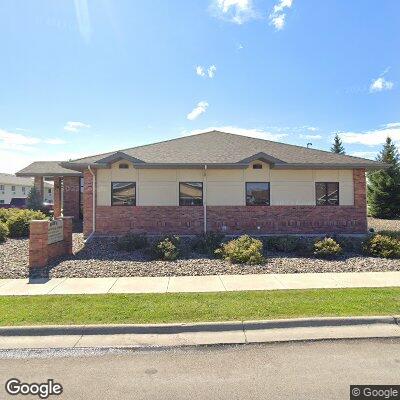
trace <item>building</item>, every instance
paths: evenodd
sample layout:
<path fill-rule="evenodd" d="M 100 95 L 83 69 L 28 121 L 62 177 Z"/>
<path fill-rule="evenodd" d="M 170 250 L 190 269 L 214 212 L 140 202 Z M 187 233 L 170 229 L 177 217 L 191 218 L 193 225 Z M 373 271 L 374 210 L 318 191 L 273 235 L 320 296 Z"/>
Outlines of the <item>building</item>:
<path fill-rule="evenodd" d="M 28 196 L 32 187 L 34 186 L 34 181 L 32 178 L 24 177 L 18 177 L 14 175 L 8 174 L 0 173 L 0 205 L 9 205 L 19 207 L 24 207 Z M 53 182 L 44 181 L 44 188 L 43 199 L 45 203 L 53 204 Z"/>
<path fill-rule="evenodd" d="M 150 234 L 196 234 L 206 231 L 220 231 L 229 234 L 249 233 L 254 234 L 322 234 L 327 233 L 362 234 L 367 232 L 366 198 L 366 169 L 385 169 L 385 164 L 366 159 L 216 131 L 199 134 L 65 162 L 34 162 L 16 175 L 35 177 L 35 184 L 42 191 L 43 176 L 52 176 L 55 180 L 55 213 L 83 217 L 84 234 L 122 234 L 126 232 L 146 232 Z"/>

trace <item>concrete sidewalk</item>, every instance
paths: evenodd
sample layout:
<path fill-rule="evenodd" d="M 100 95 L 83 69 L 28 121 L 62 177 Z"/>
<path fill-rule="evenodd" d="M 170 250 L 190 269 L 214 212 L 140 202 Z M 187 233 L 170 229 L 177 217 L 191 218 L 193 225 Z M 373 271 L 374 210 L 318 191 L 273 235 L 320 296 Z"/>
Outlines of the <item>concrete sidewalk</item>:
<path fill-rule="evenodd" d="M 371 317 L 315 318 L 258 321 L 242 321 L 207 323 L 140 325 L 105 325 L 14 327 L 0 327 L 0 349 L 66 348 L 123 348 L 127 347 L 136 348 L 236 344 L 261 343 L 313 340 L 370 338 L 400 338 L 400 328 L 397 317 L 389 316 Z"/>
<path fill-rule="evenodd" d="M 118 293 L 166 293 L 189 292 L 211 292 L 259 290 L 337 288 L 372 287 L 400 287 L 400 271 L 393 271 L 389 272 L 324 273 L 274 274 L 234 275 L 188 276 L 158 277 L 69 278 L 55 278 L 45 281 L 37 280 L 29 284 L 28 279 L 0 279 L 0 295 L 35 295 L 58 294 L 95 294 Z"/>

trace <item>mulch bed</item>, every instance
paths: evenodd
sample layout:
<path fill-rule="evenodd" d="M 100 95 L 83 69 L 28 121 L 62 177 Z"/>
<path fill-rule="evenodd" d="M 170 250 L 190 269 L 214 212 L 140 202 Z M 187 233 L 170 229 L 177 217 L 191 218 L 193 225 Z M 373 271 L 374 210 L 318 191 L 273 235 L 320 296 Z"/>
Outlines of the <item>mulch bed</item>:
<path fill-rule="evenodd" d="M 143 252 L 122 252 L 115 249 L 113 238 L 96 238 L 84 247 L 83 234 L 73 233 L 74 256 L 61 259 L 51 265 L 49 273 L 50 277 L 86 277 L 153 276 L 173 276 L 231 274 L 289 273 L 321 272 L 349 272 L 372 271 L 400 271 L 400 260 L 391 260 L 348 254 L 336 260 L 325 260 L 276 254 L 269 255 L 266 264 L 253 266 L 247 265 L 233 265 L 225 261 L 217 259 L 202 258 L 198 255 L 192 255 L 193 258 L 178 260 L 174 262 L 160 261 L 149 261 Z M 28 239 L 10 239 L 0 245 L 0 278 L 23 278 L 28 276 Z"/>

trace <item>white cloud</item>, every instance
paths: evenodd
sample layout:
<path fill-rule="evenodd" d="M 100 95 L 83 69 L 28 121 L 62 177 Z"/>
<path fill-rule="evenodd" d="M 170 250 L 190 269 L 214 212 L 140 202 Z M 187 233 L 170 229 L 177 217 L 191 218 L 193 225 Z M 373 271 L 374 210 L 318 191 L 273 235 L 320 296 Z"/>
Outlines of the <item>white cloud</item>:
<path fill-rule="evenodd" d="M 352 156 L 364 158 L 371 159 L 375 159 L 377 154 L 377 152 L 361 151 L 357 151 L 350 154 Z"/>
<path fill-rule="evenodd" d="M 68 121 L 64 127 L 64 130 L 70 132 L 79 132 L 80 129 L 84 128 L 88 128 L 92 127 L 88 124 L 77 121 Z"/>
<path fill-rule="evenodd" d="M 88 5 L 87 0 L 74 0 L 75 5 L 75 9 L 76 15 L 79 31 L 82 37 L 86 43 L 90 42 L 92 32 L 90 18 Z"/>
<path fill-rule="evenodd" d="M 284 28 L 286 17 L 286 9 L 290 9 L 292 7 L 293 1 L 294 0 L 281 0 L 276 4 L 275 4 L 272 11 L 269 16 L 270 24 L 274 26 L 276 30 L 280 30 Z"/>
<path fill-rule="evenodd" d="M 215 76 L 216 70 L 217 69 L 215 65 L 211 65 L 208 69 L 207 71 L 208 75 L 208 77 L 212 79 Z"/>
<path fill-rule="evenodd" d="M 299 137 L 306 139 L 311 139 L 318 140 L 322 139 L 322 136 L 320 135 L 306 135 L 300 134 Z"/>
<path fill-rule="evenodd" d="M 373 80 L 370 86 L 370 92 L 377 92 L 385 90 L 390 90 L 393 88 L 394 84 L 392 81 L 389 81 L 384 78 L 386 77 L 380 77 L 375 80 Z"/>
<path fill-rule="evenodd" d="M 310 131 L 314 132 L 319 130 L 319 128 L 311 126 L 306 126 L 305 128 Z"/>
<path fill-rule="evenodd" d="M 193 120 L 197 118 L 206 111 L 209 105 L 206 101 L 202 101 L 197 104 L 197 106 L 187 115 L 187 119 L 189 120 Z"/>
<path fill-rule="evenodd" d="M 68 143 L 65 140 L 57 138 L 49 138 L 44 140 L 44 143 L 54 145 L 60 145 Z"/>
<path fill-rule="evenodd" d="M 197 75 L 203 77 L 207 77 L 211 79 L 214 77 L 217 69 L 215 65 L 212 65 L 207 68 L 200 65 L 197 65 L 195 69 Z"/>
<path fill-rule="evenodd" d="M 22 151 L 30 151 L 34 149 L 32 146 L 38 144 L 41 140 L 38 138 L 32 137 L 17 133 L 9 132 L 0 128 L 0 149 L 12 149 Z"/>
<path fill-rule="evenodd" d="M 383 125 L 384 127 L 389 128 L 393 128 L 400 127 L 400 122 L 393 122 L 395 123 L 390 123 Z"/>
<path fill-rule="evenodd" d="M 237 50 L 240 50 L 244 49 L 244 45 L 240 43 L 238 43 L 237 46 Z"/>
<path fill-rule="evenodd" d="M 214 16 L 238 24 L 242 24 L 252 19 L 257 18 L 257 14 L 253 7 L 252 0 L 213 0 L 211 4 L 210 9 Z"/>
<path fill-rule="evenodd" d="M 288 134 L 282 133 L 275 133 L 267 131 L 263 129 L 252 128 L 250 129 L 243 128 L 232 126 L 214 126 L 212 127 L 208 127 L 204 129 L 199 129 L 188 131 L 183 131 L 181 135 L 186 136 L 212 131 L 218 131 L 230 133 L 239 135 L 252 137 L 266 140 L 270 140 L 274 141 L 279 140 L 289 135 Z"/>
<path fill-rule="evenodd" d="M 344 143 L 354 144 L 357 143 L 369 146 L 374 146 L 378 145 L 383 144 L 389 135 L 393 141 L 400 145 L 400 125 L 396 124 L 395 126 L 387 126 L 392 124 L 388 124 L 383 128 L 362 132 L 339 132 L 341 138 Z"/>

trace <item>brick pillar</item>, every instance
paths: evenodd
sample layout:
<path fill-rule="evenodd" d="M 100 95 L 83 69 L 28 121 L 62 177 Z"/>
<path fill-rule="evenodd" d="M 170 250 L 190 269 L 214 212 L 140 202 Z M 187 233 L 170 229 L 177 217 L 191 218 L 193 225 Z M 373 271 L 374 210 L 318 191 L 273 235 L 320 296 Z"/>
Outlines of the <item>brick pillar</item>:
<path fill-rule="evenodd" d="M 61 200 L 61 178 L 59 177 L 54 177 L 54 191 L 53 195 L 54 199 L 54 204 L 53 208 L 54 212 L 54 217 L 57 218 L 61 216 L 61 207 L 62 209 Z"/>
<path fill-rule="evenodd" d="M 84 181 L 83 204 L 83 233 L 85 237 L 88 237 L 91 233 L 93 229 L 93 177 L 89 170 L 84 170 Z"/>
<path fill-rule="evenodd" d="M 44 198 L 44 180 L 43 176 L 35 176 L 34 179 L 34 186 L 37 190 L 41 197 L 42 202 Z"/>
<path fill-rule="evenodd" d="M 366 169 L 353 169 L 354 193 L 354 204 L 356 208 L 357 219 L 360 221 L 362 231 L 367 232 L 368 228 L 367 227 L 367 210 L 366 187 Z"/>
<path fill-rule="evenodd" d="M 30 223 L 29 248 L 29 268 L 40 268 L 42 269 L 46 267 L 48 260 L 48 227 L 49 221 L 45 220 L 32 220 Z"/>
<path fill-rule="evenodd" d="M 71 216 L 78 221 L 79 218 L 79 210 L 80 206 L 79 202 L 80 176 L 65 176 L 63 179 L 63 215 L 67 216 Z"/>

